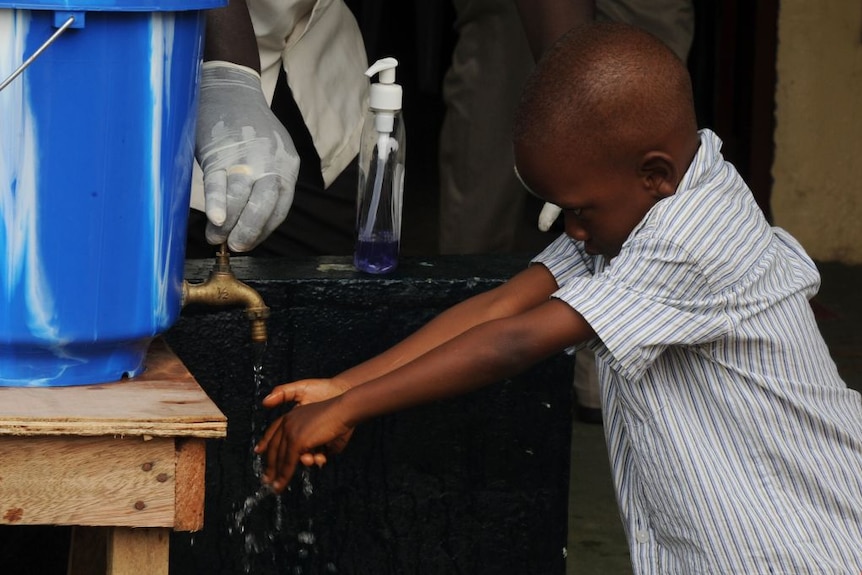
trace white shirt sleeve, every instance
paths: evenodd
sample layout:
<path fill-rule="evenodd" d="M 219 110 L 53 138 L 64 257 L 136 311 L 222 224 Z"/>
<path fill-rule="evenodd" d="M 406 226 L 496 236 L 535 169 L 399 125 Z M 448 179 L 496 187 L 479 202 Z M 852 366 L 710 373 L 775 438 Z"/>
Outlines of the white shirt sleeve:
<path fill-rule="evenodd" d="M 342 0 L 249 0 L 248 4 L 259 46 L 262 72 L 262 85 L 267 98 L 271 101 L 280 67 L 286 71 L 288 83 L 320 157 L 323 178 L 326 185 L 330 184 L 356 155 L 367 102 L 368 80 L 364 73 L 368 66 L 363 39 L 353 14 Z"/>

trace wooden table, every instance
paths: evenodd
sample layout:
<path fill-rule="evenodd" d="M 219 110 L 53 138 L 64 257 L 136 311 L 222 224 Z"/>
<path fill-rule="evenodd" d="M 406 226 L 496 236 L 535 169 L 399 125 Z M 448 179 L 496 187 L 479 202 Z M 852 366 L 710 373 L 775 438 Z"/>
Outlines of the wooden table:
<path fill-rule="evenodd" d="M 145 373 L 138 377 L 108 384 L 52 388 L 0 387 L 0 525 L 72 525 L 73 531 L 68 574 L 167 575 L 170 530 L 195 531 L 203 527 L 205 457 L 205 439 L 225 437 L 227 420 L 163 340 L 155 339 L 148 353 Z"/>

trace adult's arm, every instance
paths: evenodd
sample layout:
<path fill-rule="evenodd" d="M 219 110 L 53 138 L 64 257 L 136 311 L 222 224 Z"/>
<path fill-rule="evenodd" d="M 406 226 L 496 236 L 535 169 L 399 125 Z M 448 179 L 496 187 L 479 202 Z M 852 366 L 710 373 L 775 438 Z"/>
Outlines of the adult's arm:
<path fill-rule="evenodd" d="M 538 61 L 544 52 L 549 48 L 563 35 L 572 28 L 593 20 L 595 11 L 595 0 L 515 0 L 534 60 Z"/>
<path fill-rule="evenodd" d="M 227 6 L 206 11 L 206 26 L 204 52 L 203 61 L 224 61 L 248 67 L 260 73 L 260 58 L 256 38 L 246 0 L 230 0 Z"/>
<path fill-rule="evenodd" d="M 203 172 L 205 210 L 208 220 L 205 237 L 210 244 L 226 243 L 233 252 L 249 251 L 268 237 L 270 233 L 284 221 L 292 204 L 300 160 L 291 136 L 271 110 L 262 89 L 260 74 L 261 66 L 257 42 L 246 0 L 231 0 L 226 7 L 207 11 L 206 30 L 197 122 L 195 155 Z"/>

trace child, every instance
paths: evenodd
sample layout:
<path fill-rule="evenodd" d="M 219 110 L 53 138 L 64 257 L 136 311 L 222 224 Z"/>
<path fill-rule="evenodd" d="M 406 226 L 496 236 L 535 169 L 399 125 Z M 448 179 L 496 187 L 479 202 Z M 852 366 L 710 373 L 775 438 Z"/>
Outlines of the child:
<path fill-rule="evenodd" d="M 278 491 L 285 488 L 298 462 L 318 465 L 343 447 L 355 425 L 377 415 L 464 392 L 501 379 L 568 347 L 589 346 L 597 356 L 609 453 L 618 500 L 636 573 L 827 573 L 862 573 L 862 400 L 840 380 L 808 305 L 820 282 L 814 263 L 785 231 L 768 226 L 742 179 L 719 153 L 721 141 L 708 130 L 697 132 L 689 79 L 684 65 L 656 39 L 625 25 L 591 24 L 568 33 L 538 65 L 519 106 L 514 140 L 517 172 L 534 194 L 563 208 L 566 232 L 505 285 L 454 306 L 392 349 L 331 379 L 302 381 L 277 387 L 263 402 L 269 407 L 294 400 L 300 404 L 269 427 L 257 450 L 267 454 L 266 480 Z"/>

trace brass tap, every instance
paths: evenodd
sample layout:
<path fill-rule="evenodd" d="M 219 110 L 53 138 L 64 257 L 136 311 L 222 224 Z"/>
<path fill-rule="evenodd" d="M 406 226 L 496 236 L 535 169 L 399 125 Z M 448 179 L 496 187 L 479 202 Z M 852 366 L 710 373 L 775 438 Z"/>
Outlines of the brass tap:
<path fill-rule="evenodd" d="M 247 316 L 251 322 L 251 338 L 253 342 L 262 343 L 267 341 L 267 333 L 266 320 L 269 316 L 270 311 L 257 291 L 236 278 L 230 267 L 230 256 L 224 242 L 216 254 L 216 261 L 209 275 L 208 279 L 200 283 L 192 284 L 187 281 L 183 281 L 182 298 L 182 307 L 191 304 L 201 304 L 219 306 L 244 305 Z"/>

